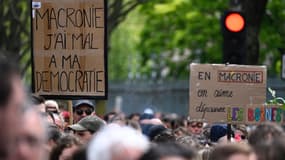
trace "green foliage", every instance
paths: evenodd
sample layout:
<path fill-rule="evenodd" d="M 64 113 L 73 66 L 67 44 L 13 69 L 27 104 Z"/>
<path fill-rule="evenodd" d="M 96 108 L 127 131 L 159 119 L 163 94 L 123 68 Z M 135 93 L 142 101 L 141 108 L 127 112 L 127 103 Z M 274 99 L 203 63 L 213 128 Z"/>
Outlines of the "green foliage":
<path fill-rule="evenodd" d="M 269 0 L 268 4 L 267 5 L 266 11 L 261 28 L 260 39 L 260 57 L 259 62 L 262 64 L 266 64 L 268 67 L 269 72 L 269 76 L 280 75 L 281 65 L 281 58 L 280 49 L 283 50 L 285 49 L 284 45 L 285 43 L 285 14 L 284 10 L 285 6 L 285 1 L 281 0 Z"/>
<path fill-rule="evenodd" d="M 29 48 L 30 40 L 29 36 L 30 30 L 30 20 L 29 3 L 30 2 L 26 1 L 5 0 L 1 2 L 0 11 L 0 18 L 2 25 L 0 25 L 0 31 L 1 35 L 0 42 L 1 42 L 0 46 L 1 50 L 9 51 L 17 55 L 22 54 L 19 52 L 23 52 L 28 46 Z"/>
<path fill-rule="evenodd" d="M 2 0 L 0 7 L 0 19 L 1 23 L 0 28 L 0 51 L 8 56 L 12 56 L 20 61 L 23 69 L 23 74 L 28 73 L 27 70 L 30 65 L 31 42 L 30 39 L 30 1 L 22 0 Z M 25 78 L 29 76 L 26 74 Z"/>
<path fill-rule="evenodd" d="M 140 44 L 138 47 L 142 54 L 142 66 L 144 66 L 142 72 L 150 77 L 153 71 L 156 71 L 157 78 L 165 77 L 169 76 L 182 79 L 188 78 L 189 71 L 188 68 L 189 63 L 194 61 L 204 63 L 221 63 L 221 54 L 222 56 L 221 43 L 222 39 L 220 29 L 220 16 L 226 8 L 228 4 L 226 0 L 207 1 L 195 0 L 166 0 L 162 1 L 153 1 L 145 4 L 141 10 L 146 16 L 146 24 L 142 33 L 142 39 Z M 159 67 L 155 66 L 149 66 L 149 61 L 154 61 L 153 64 L 158 64 Z M 168 70 L 167 75 L 164 75 L 164 70 Z"/>
<path fill-rule="evenodd" d="M 184 79 L 188 78 L 189 71 L 188 66 L 190 62 L 211 63 L 221 63 L 222 53 L 221 45 L 222 39 L 220 28 L 220 17 L 224 10 L 228 8 L 229 0 L 217 0 L 213 1 L 195 0 L 148 0 L 147 3 L 139 3 L 141 7 L 133 12 L 129 12 L 126 19 L 118 17 L 121 14 L 114 13 L 118 19 L 119 27 L 111 33 L 108 67 L 109 67 L 109 78 L 120 80 L 131 78 L 144 76 L 157 79 L 161 78 Z M 30 31 L 30 1 L 20 0 L 2 0 L 0 8 L 0 18 L 1 22 L 0 29 L 0 50 L 8 51 L 9 54 L 13 54 L 19 58 L 28 81 L 31 77 L 30 66 L 31 59 L 30 54 L 31 50 Z M 268 76 L 275 76 L 280 74 L 281 59 L 280 48 L 284 51 L 285 37 L 285 0 L 268 0 L 266 11 L 261 27 L 259 39 L 260 41 L 260 54 L 259 63 L 268 65 Z M 109 14 L 115 9 L 109 8 Z M 112 3 L 120 1 L 110 1 L 110 8 Z M 109 21 L 115 21 L 109 17 Z"/>
<path fill-rule="evenodd" d="M 147 23 L 144 28 L 142 34 L 141 42 L 138 47 L 142 54 L 142 73 L 150 77 L 154 71 L 159 75 L 163 70 L 167 69 L 168 73 L 166 77 L 182 79 L 188 78 L 189 71 L 188 64 L 192 62 L 207 63 L 222 63 L 222 37 L 220 29 L 220 17 L 224 10 L 228 9 L 228 1 L 224 0 L 209 1 L 195 0 L 155 0 L 143 5 L 141 12 L 145 14 Z M 260 39 L 260 51 L 259 64 L 266 64 L 268 68 L 268 76 L 274 76 L 279 75 L 281 66 L 281 58 L 280 49 L 284 50 L 285 38 L 285 11 L 284 13 L 285 4 L 285 0 L 269 0 L 267 4 L 266 11 L 261 27 L 259 41 Z M 154 66 L 148 64 L 156 64 Z"/>
<path fill-rule="evenodd" d="M 138 72 L 139 64 L 140 57 L 135 47 L 139 43 L 140 39 L 139 35 L 145 22 L 143 17 L 139 14 L 137 9 L 128 15 L 125 21 L 120 24 L 116 30 L 112 33 L 110 41 L 110 48 L 108 57 L 109 65 L 108 63 L 109 69 L 109 80 L 123 80 L 128 78 L 132 78 Z"/>
<path fill-rule="evenodd" d="M 282 106 L 282 110 L 283 108 L 285 111 L 285 99 L 281 97 L 277 97 L 276 95 L 276 91 L 271 89 L 269 86 L 268 90 L 271 95 L 273 99 L 270 100 L 266 103 L 269 104 L 278 104 Z"/>

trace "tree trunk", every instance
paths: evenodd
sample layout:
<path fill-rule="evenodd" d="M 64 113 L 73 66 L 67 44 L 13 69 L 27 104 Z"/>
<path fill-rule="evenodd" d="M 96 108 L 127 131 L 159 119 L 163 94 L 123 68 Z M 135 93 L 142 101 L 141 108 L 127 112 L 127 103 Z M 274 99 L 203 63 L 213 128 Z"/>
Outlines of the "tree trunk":
<path fill-rule="evenodd" d="M 259 33 L 262 20 L 263 16 L 265 13 L 266 3 L 267 5 L 268 0 L 232 0 L 230 4 L 230 7 L 234 9 L 240 10 L 244 13 L 246 20 L 246 27 L 247 31 L 246 40 L 246 64 L 249 65 L 257 65 L 259 60 Z"/>

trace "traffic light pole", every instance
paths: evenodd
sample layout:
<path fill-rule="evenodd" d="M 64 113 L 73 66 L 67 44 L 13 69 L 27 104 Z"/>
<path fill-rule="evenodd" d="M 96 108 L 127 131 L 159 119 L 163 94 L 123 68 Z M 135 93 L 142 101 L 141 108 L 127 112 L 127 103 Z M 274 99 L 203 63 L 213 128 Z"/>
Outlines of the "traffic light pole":
<path fill-rule="evenodd" d="M 246 56 L 246 22 L 245 18 L 241 12 L 235 11 L 226 11 L 222 17 L 221 19 L 221 23 L 223 38 L 223 63 L 240 64 L 245 64 Z"/>

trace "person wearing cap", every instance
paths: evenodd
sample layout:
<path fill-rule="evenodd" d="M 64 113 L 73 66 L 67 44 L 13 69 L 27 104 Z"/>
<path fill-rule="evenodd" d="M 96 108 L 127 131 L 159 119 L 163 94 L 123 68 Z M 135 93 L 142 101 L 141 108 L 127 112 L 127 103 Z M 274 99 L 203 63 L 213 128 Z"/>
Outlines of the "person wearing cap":
<path fill-rule="evenodd" d="M 106 122 L 100 118 L 94 115 L 89 115 L 91 116 L 87 116 L 82 119 L 77 123 L 69 126 L 70 129 L 74 131 L 75 135 L 84 143 L 88 143 L 94 134 L 101 128 L 106 125 Z"/>
<path fill-rule="evenodd" d="M 83 118 L 90 115 L 94 115 L 95 113 L 95 104 L 90 100 L 76 100 L 72 102 L 73 104 L 73 117 L 74 123 L 76 123 Z"/>
<path fill-rule="evenodd" d="M 45 103 L 45 110 L 46 112 L 50 112 L 58 114 L 60 113 L 59 107 L 58 103 L 54 100 L 46 100 Z"/>
<path fill-rule="evenodd" d="M 227 132 L 227 125 L 225 124 L 215 124 L 211 126 L 210 133 L 210 139 L 213 145 L 214 144 L 223 144 L 228 143 L 229 139 L 228 141 Z M 233 142 L 235 142 L 235 139 L 232 138 L 234 134 L 232 130 L 231 133 L 231 137 L 230 141 Z"/>
<path fill-rule="evenodd" d="M 50 114 L 52 114 L 53 119 L 53 123 L 62 131 L 64 130 L 64 122 L 63 117 L 60 116 L 60 111 L 58 103 L 54 100 L 46 100 L 45 103 L 45 111 Z"/>

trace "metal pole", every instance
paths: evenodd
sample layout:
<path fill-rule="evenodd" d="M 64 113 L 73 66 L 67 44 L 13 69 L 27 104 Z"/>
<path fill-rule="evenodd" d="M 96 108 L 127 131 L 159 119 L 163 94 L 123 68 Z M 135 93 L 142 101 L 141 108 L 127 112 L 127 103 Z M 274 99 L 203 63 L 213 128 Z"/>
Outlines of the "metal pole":
<path fill-rule="evenodd" d="M 231 124 L 227 124 L 227 138 L 230 143 L 231 141 L 231 131 L 232 133 L 231 128 Z"/>

